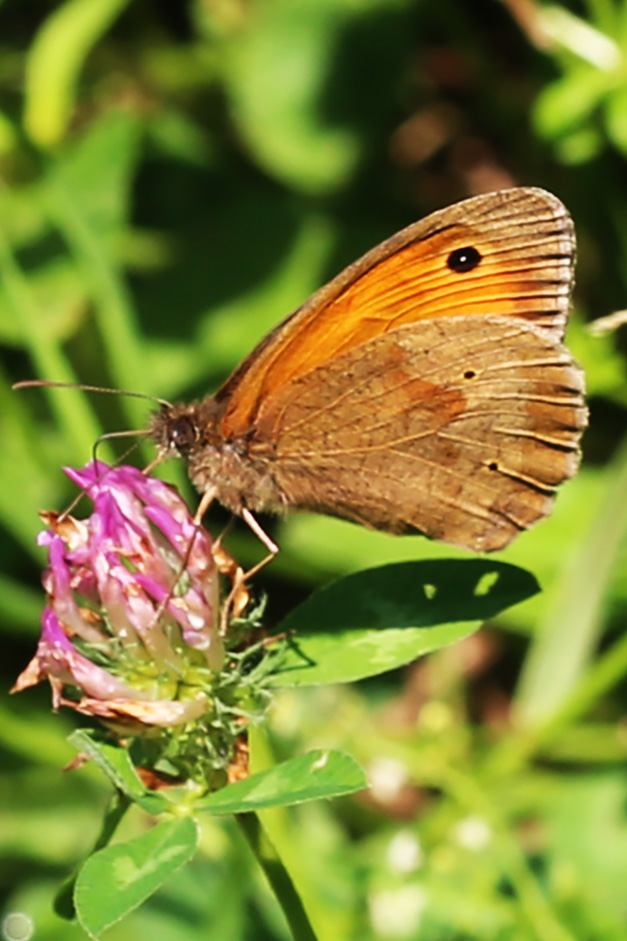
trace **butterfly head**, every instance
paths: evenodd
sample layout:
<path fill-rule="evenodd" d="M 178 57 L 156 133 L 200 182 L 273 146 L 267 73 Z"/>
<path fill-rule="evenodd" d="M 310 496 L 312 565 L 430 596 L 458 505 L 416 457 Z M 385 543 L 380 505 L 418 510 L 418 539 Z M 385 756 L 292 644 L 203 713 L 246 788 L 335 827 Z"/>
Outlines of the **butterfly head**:
<path fill-rule="evenodd" d="M 214 400 L 210 398 L 200 402 L 188 404 L 164 405 L 153 416 L 149 427 L 149 431 L 163 456 L 177 454 L 186 458 L 196 449 L 215 442 L 217 419 L 217 412 Z"/>

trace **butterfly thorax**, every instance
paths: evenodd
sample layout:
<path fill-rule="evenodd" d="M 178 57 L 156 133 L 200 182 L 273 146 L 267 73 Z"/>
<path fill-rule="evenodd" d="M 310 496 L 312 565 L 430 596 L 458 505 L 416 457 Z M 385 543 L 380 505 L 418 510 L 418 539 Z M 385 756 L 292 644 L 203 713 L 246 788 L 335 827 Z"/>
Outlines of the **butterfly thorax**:
<path fill-rule="evenodd" d="M 150 432 L 163 455 L 180 455 L 186 460 L 191 481 L 201 494 L 216 487 L 216 499 L 228 509 L 239 514 L 244 507 L 254 511 L 278 512 L 284 509 L 285 501 L 279 488 L 272 477 L 270 462 L 251 459 L 246 435 L 227 440 L 220 430 L 220 421 L 224 407 L 211 397 L 196 403 L 165 406 L 152 417 Z"/>

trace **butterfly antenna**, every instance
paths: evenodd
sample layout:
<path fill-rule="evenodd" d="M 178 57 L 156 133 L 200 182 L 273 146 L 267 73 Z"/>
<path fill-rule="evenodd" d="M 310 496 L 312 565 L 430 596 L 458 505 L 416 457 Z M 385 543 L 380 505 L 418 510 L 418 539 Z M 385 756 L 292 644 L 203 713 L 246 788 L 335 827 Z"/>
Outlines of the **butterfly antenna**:
<path fill-rule="evenodd" d="M 57 388 L 64 388 L 77 389 L 83 391 L 122 395 L 147 400 L 165 407 L 171 408 L 172 404 L 164 399 L 144 393 L 105 387 L 96 386 L 79 383 L 34 379 L 36 380 L 23 380 L 13 384 L 12 389 L 17 390 L 34 387 Z"/>
<path fill-rule="evenodd" d="M 93 446 L 92 455 L 93 460 L 97 461 L 97 451 L 99 447 L 103 442 L 119 438 L 132 437 L 148 437 L 151 433 L 149 429 L 139 429 L 135 430 L 129 430 L 105 433 L 99 436 Z M 116 459 L 112 466 L 117 466 L 138 448 L 138 444 L 134 443 L 131 447 L 126 450 L 120 457 Z"/>
<path fill-rule="evenodd" d="M 150 434 L 149 430 L 144 429 L 140 430 L 130 430 L 106 433 L 99 436 L 94 445 L 92 451 L 92 458 L 95 463 L 97 460 L 97 451 L 99 447 L 104 441 L 111 440 L 118 438 L 129 437 L 144 437 Z M 138 445 L 135 442 L 131 447 L 126 450 L 121 456 L 116 459 L 112 466 L 117 466 L 121 463 L 131 454 L 137 449 Z"/>
<path fill-rule="evenodd" d="M 93 447 L 92 452 L 92 460 L 97 463 L 97 450 L 102 441 L 108 439 L 118 437 L 124 437 L 134 435 L 147 435 L 147 431 L 144 430 L 140 431 L 130 431 L 104 434 L 98 438 Z M 83 497 L 88 494 L 88 491 L 80 491 L 67 507 L 63 511 L 59 517 L 59 521 L 63 521 L 74 509 Z M 103 475 L 98 477 L 99 482 L 108 471 L 118 466 L 137 448 L 137 444 L 134 444 L 123 453 L 112 465 L 108 465 L 105 470 Z"/>
<path fill-rule="evenodd" d="M 12 389 L 17 390 L 36 387 L 43 388 L 63 388 L 76 389 L 81 391 L 123 395 L 146 400 L 167 408 L 171 408 L 172 404 L 164 399 L 144 393 L 79 383 L 47 380 L 34 379 L 32 380 L 22 380 L 13 384 Z M 102 442 L 120 437 L 141 436 L 148 436 L 151 431 L 144 429 L 107 433 L 100 436 L 94 444 L 92 455 L 92 460 L 97 461 L 97 450 Z M 64 519 L 75 507 L 80 501 L 84 494 L 80 493 L 62 513 L 60 519 Z M 133 445 L 119 458 L 115 462 L 112 466 L 117 466 L 123 461 L 136 449 L 137 445 Z M 163 455 L 158 455 L 148 466 L 145 472 L 149 472 L 163 459 Z"/>
<path fill-rule="evenodd" d="M 138 437 L 149 437 L 151 433 L 150 429 L 143 429 L 139 430 L 129 430 L 118 432 L 112 432 L 101 435 L 94 444 L 92 455 L 94 462 L 97 458 L 96 454 L 98 446 L 104 441 L 122 437 L 140 436 Z M 160 452 L 143 468 L 142 473 L 149 474 L 157 466 L 163 462 L 167 453 L 165 450 Z M 134 444 L 119 458 L 114 462 L 113 467 L 117 466 L 136 450 L 138 444 Z"/>

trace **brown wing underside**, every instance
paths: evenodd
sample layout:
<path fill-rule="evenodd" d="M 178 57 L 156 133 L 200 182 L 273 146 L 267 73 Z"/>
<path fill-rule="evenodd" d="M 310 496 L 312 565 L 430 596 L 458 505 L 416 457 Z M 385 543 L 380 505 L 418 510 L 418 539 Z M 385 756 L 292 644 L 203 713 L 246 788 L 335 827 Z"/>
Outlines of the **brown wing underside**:
<path fill-rule="evenodd" d="M 376 337 L 417 321 L 465 316 L 503 316 L 538 322 L 562 337 L 572 282 L 574 239 L 572 221 L 558 198 L 536 188 L 519 188 L 476 197 L 435 213 L 396 234 L 342 272 L 266 338 L 219 391 L 215 399 L 226 404 L 219 431 L 225 440 L 239 437 L 255 425 L 262 412 L 289 382 Z M 482 254 L 481 262 L 473 271 L 452 271 L 446 262 L 452 251 L 472 245 Z"/>
<path fill-rule="evenodd" d="M 370 340 L 289 384 L 262 418 L 250 455 L 271 463 L 273 475 L 290 506 L 334 515 L 390 532 L 416 531 L 475 551 L 503 548 L 516 534 L 550 513 L 555 487 L 575 473 L 578 463 L 578 444 L 586 422 L 582 373 L 561 343 L 555 341 L 547 331 L 515 319 L 462 317 L 420 322 Z"/>

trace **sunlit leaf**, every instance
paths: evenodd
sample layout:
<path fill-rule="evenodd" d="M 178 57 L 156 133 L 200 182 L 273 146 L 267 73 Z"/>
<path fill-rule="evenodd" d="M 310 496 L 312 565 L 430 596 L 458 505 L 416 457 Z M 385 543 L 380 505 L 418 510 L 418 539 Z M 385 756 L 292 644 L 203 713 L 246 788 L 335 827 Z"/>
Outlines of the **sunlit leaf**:
<path fill-rule="evenodd" d="M 130 0 L 67 0 L 52 12 L 40 30 L 29 52 L 27 72 L 27 96 L 25 124 L 33 141 L 44 148 L 57 143 L 65 134 L 75 103 L 77 80 L 85 59 L 92 47 Z"/>
<path fill-rule="evenodd" d="M 69 741 L 82 753 L 89 757 L 107 777 L 113 785 L 150 813 L 157 814 L 168 810 L 171 806 L 165 797 L 158 792 L 148 790 L 140 780 L 130 759 L 128 752 L 124 747 L 111 744 L 86 730 L 77 730 L 69 737 Z"/>
<path fill-rule="evenodd" d="M 208 810 L 214 813 L 244 813 L 270 807 L 297 804 L 306 801 L 342 796 L 367 787 L 367 779 L 358 764 L 347 753 L 319 750 L 286 761 L 270 769 L 225 787 L 195 803 L 194 810 Z"/>
<path fill-rule="evenodd" d="M 198 834 L 194 821 L 188 817 L 163 822 L 146 833 L 127 842 L 106 847 L 89 858 L 79 873 L 76 884 L 74 898 L 78 919 L 90 936 L 95 937 L 126 915 L 151 895 L 179 868 L 190 859 L 196 850 Z"/>
<path fill-rule="evenodd" d="M 551 139 L 556 139 L 575 130 L 580 130 L 583 122 L 587 121 L 601 104 L 606 93 L 613 83 L 613 79 L 606 73 L 592 67 L 580 66 L 571 70 L 564 76 L 545 88 L 537 98 L 533 114 L 535 127 L 541 136 Z"/>
<path fill-rule="evenodd" d="M 528 572 L 505 563 L 480 559 L 458 560 L 449 559 L 402 563 L 361 571 L 318 591 L 288 615 L 277 630 L 291 636 L 291 643 L 274 679 L 275 685 L 290 686 L 352 681 L 396 668 L 424 654 L 461 639 L 476 630 L 485 619 L 536 593 L 539 589 L 535 578 Z"/>

